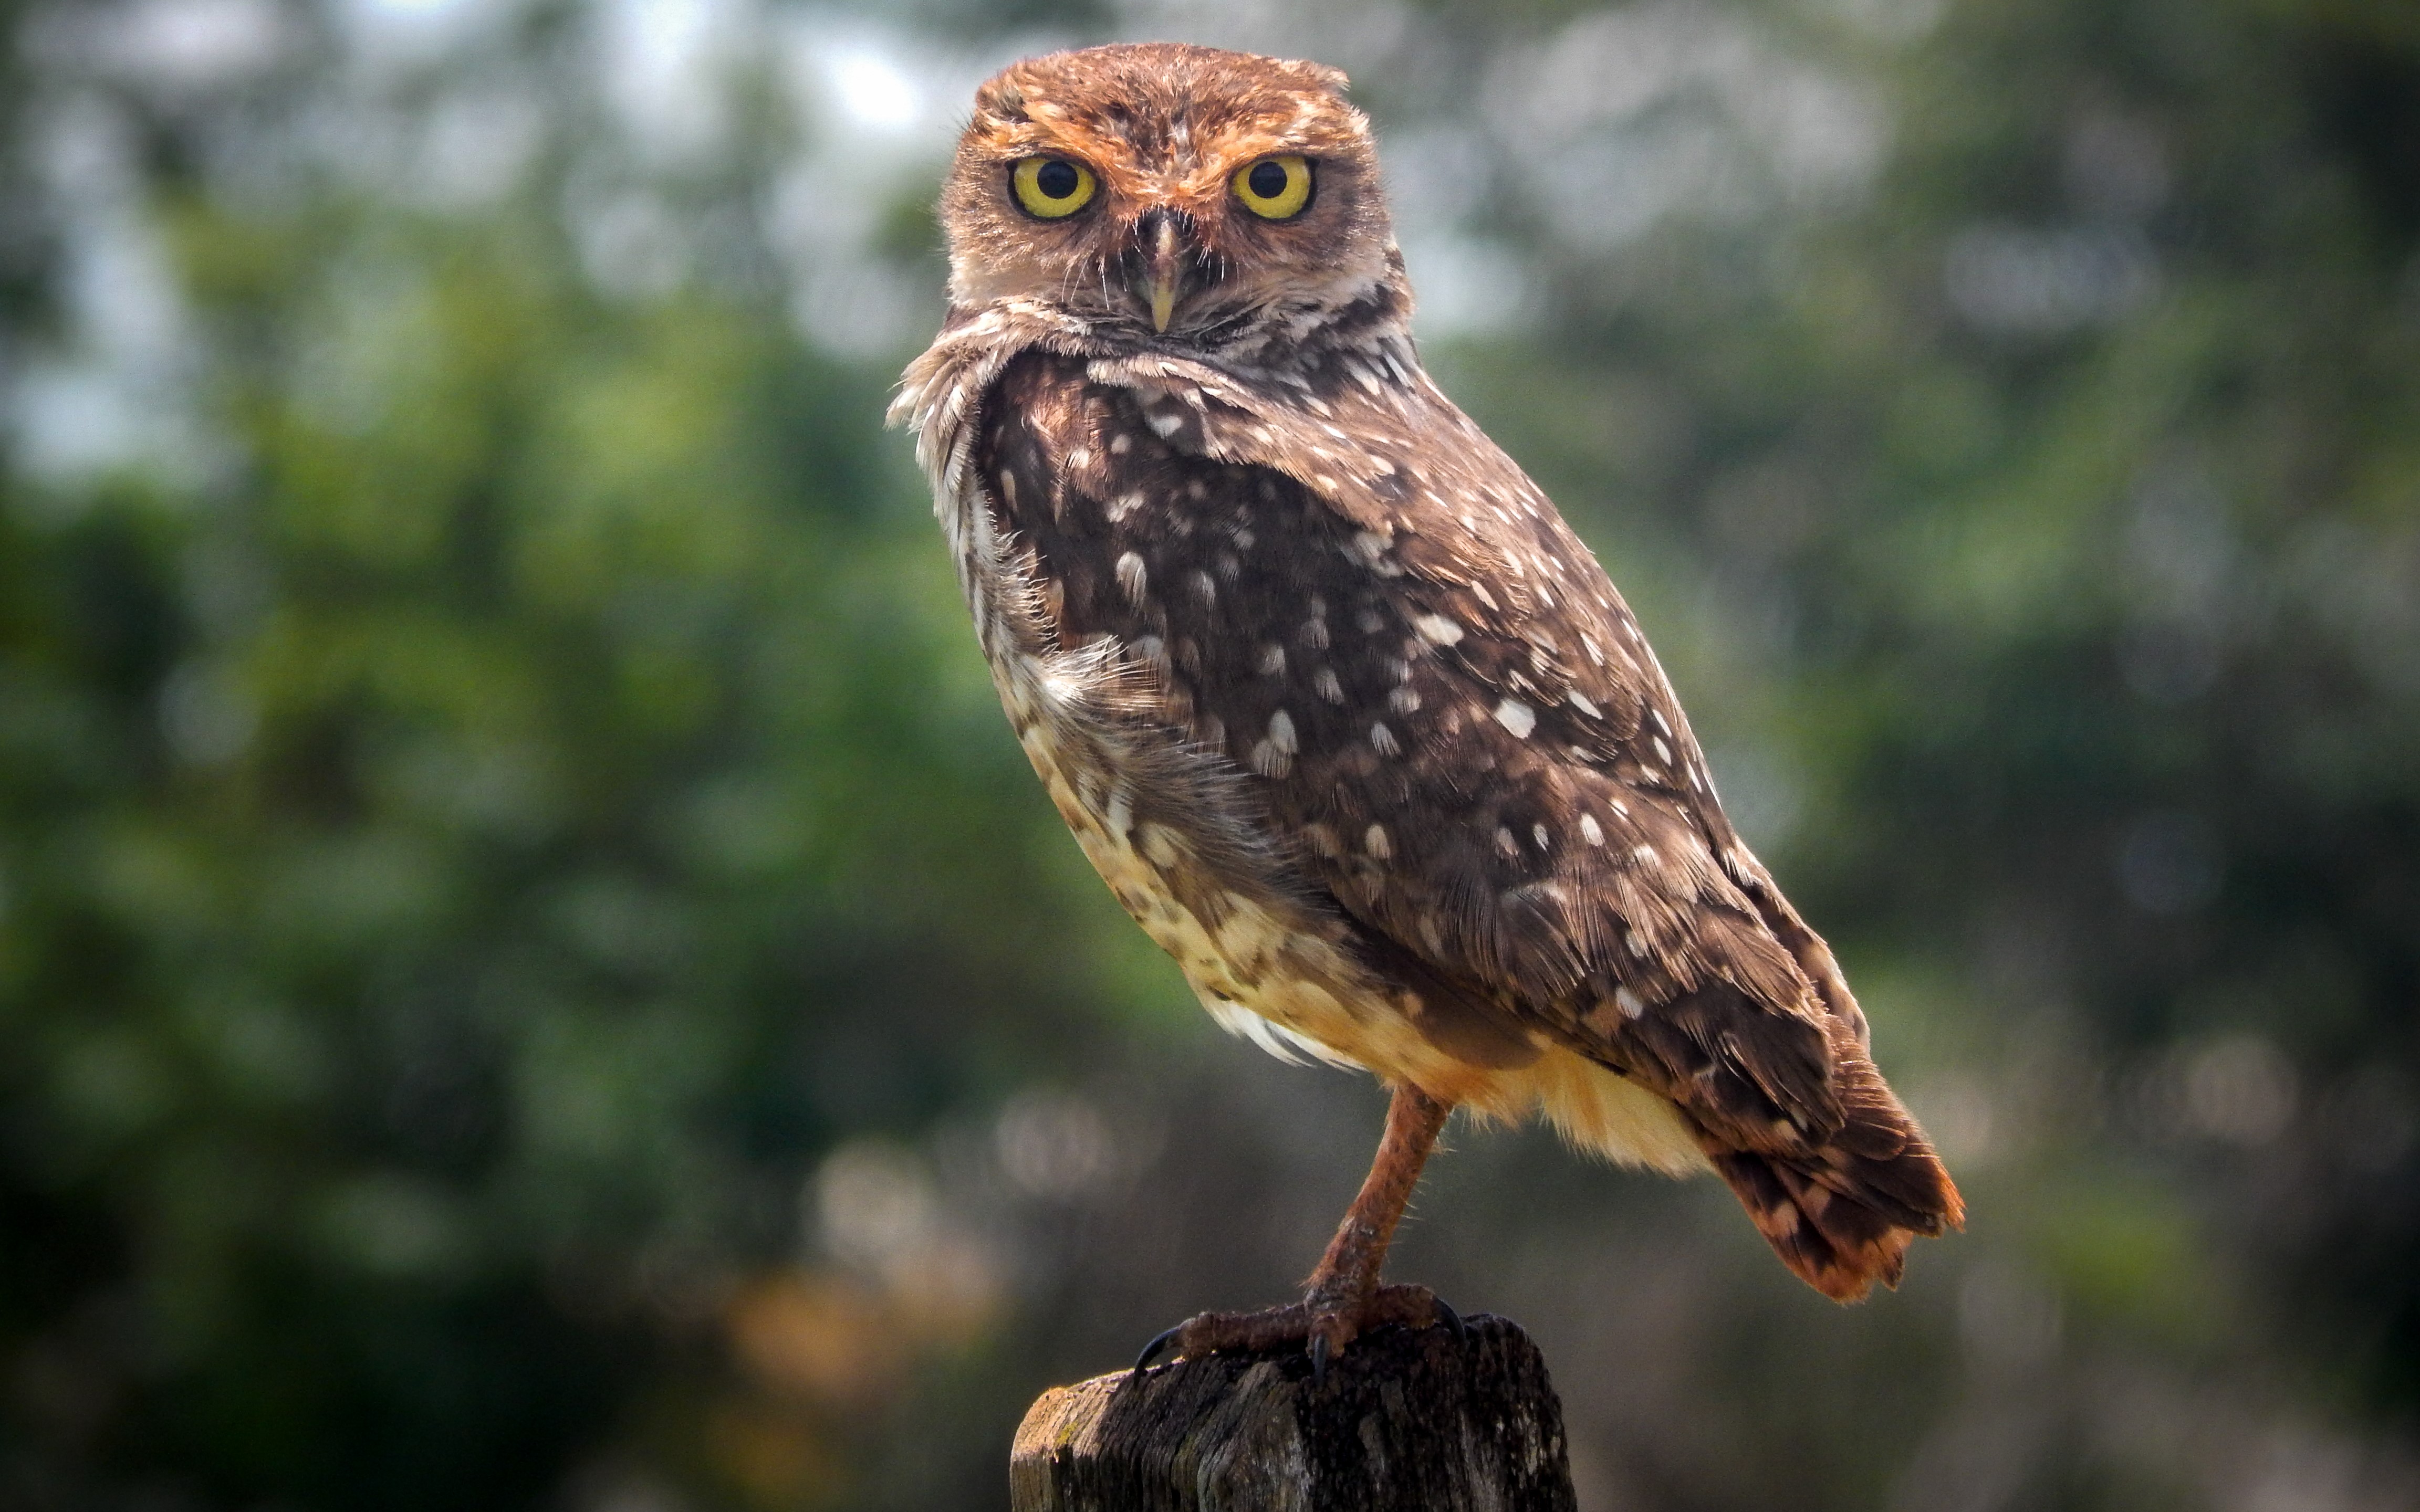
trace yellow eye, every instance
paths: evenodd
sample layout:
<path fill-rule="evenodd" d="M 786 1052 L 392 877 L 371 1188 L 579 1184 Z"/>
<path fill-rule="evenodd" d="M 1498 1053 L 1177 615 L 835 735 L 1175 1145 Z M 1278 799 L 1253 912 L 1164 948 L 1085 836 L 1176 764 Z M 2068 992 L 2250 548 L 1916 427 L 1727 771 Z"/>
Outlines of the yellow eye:
<path fill-rule="evenodd" d="M 1035 157 L 1017 162 L 1012 170 L 1012 180 L 1016 199 L 1027 212 L 1043 219 L 1063 219 L 1084 208 L 1094 196 L 1098 183 L 1093 172 L 1078 162 L 1058 157 Z"/>
<path fill-rule="evenodd" d="M 1252 213 L 1268 220 L 1288 220 L 1299 214 L 1310 203 L 1312 188 L 1311 165 L 1301 156 L 1289 154 L 1262 159 L 1237 172 L 1231 181 L 1234 194 Z"/>

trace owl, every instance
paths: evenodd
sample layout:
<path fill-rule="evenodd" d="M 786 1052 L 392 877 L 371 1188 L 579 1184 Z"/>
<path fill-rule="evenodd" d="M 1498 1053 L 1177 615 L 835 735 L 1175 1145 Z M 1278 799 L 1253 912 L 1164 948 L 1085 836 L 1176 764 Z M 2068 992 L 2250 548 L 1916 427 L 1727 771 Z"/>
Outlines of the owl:
<path fill-rule="evenodd" d="M 1428 378 L 1411 336 L 1412 291 L 1390 231 L 1372 132 L 1332 68 L 1196 47 L 1155 43 L 1072 51 L 1016 63 L 980 86 L 939 204 L 950 250 L 949 314 L 935 342 L 908 370 L 892 418 L 912 428 L 981 645 L 1016 736 L 1084 854 L 1220 1024 L 1277 1051 L 1368 1070 L 1391 1091 L 1372 1172 L 1297 1302 L 1257 1313 L 1199 1315 L 1152 1343 L 1186 1353 L 1303 1342 L 1320 1364 L 1374 1324 L 1456 1322 L 1426 1288 L 1380 1283 L 1388 1243 L 1449 1112 L 1497 1122 L 1543 1115 L 1575 1145 L 1634 1166 L 1719 1175 L 1789 1268 L 1841 1302 L 1899 1279 L 1909 1242 L 1962 1223 L 1962 1200 L 1927 1140 L 1874 1067 L 1866 1020 L 1829 951 L 1731 828 L 1687 722 L 1634 615 L 1550 501 Z"/>

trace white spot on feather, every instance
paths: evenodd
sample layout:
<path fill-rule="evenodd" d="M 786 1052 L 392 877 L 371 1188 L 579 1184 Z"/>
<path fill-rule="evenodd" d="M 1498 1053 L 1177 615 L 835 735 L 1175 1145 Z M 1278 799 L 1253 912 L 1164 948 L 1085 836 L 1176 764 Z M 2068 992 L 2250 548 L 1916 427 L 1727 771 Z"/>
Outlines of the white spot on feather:
<path fill-rule="evenodd" d="M 1450 646 L 1459 642 L 1465 636 L 1464 628 L 1456 622 L 1443 615 L 1423 615 L 1414 621 L 1414 627 L 1421 637 L 1438 645 Z"/>
<path fill-rule="evenodd" d="M 1494 712 L 1494 718 L 1517 738 L 1527 739 L 1536 726 L 1536 712 L 1528 704 L 1517 700 L 1507 698 L 1500 702 Z"/>
<path fill-rule="evenodd" d="M 1605 836 L 1602 828 L 1597 820 L 1591 815 L 1583 814 L 1577 825 L 1583 838 L 1589 845 L 1601 847 L 1605 842 Z"/>
<path fill-rule="evenodd" d="M 1140 607 L 1144 602 L 1147 585 L 1147 570 L 1144 563 L 1138 553 L 1130 551 L 1121 555 L 1115 565 L 1115 575 L 1121 589 L 1131 605 Z"/>

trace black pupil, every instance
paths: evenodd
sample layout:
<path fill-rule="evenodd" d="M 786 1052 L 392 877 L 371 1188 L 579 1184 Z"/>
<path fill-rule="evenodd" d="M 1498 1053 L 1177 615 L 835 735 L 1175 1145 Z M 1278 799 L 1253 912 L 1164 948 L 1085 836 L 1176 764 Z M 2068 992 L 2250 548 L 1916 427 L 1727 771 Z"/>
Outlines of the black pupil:
<path fill-rule="evenodd" d="M 1288 176 L 1283 166 L 1274 162 L 1265 162 L 1257 165 L 1250 171 L 1247 182 L 1252 193 L 1261 198 L 1273 199 L 1281 194 L 1287 187 Z"/>
<path fill-rule="evenodd" d="M 1034 182 L 1041 194 L 1047 199 L 1060 200 L 1071 197 L 1078 192 L 1080 180 L 1078 170 L 1068 162 L 1054 160 L 1044 163 L 1036 173 Z"/>

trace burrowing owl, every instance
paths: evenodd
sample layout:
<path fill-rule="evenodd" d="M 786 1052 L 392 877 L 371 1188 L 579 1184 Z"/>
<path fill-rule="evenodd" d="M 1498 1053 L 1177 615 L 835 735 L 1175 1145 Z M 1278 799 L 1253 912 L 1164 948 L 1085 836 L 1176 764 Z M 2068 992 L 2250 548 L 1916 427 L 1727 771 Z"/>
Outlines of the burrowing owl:
<path fill-rule="evenodd" d="M 1731 829 L 1685 719 L 1633 615 L 1549 501 L 1426 377 L 1410 334 L 1412 294 L 1389 229 L 1371 132 L 1336 70 L 1307 63 L 1159 44 L 1095 48 L 1019 62 L 980 87 L 941 201 L 953 268 L 946 325 L 907 375 L 893 418 L 913 425 L 983 647 L 1021 744 L 1088 857 L 1220 1023 L 1273 1047 L 1369 1069 L 1393 1090 L 1386 1134 L 1369 1179 L 1297 1304 L 1255 1315 L 1202 1315 L 1171 1334 L 1185 1352 L 1307 1338 L 1320 1359 L 1374 1323 L 1446 1317 L 1425 1288 L 1379 1285 L 1382 1257 L 1437 1131 L 1454 1106 L 1494 1121 L 1542 1111 L 1575 1143 L 1628 1165 L 1721 1174 L 1785 1263 L 1820 1291 L 1845 1302 L 1899 1276 L 1908 1241 L 1961 1222 L 1958 1193 L 1869 1057 L 1867 1023 L 1828 951 Z"/>

